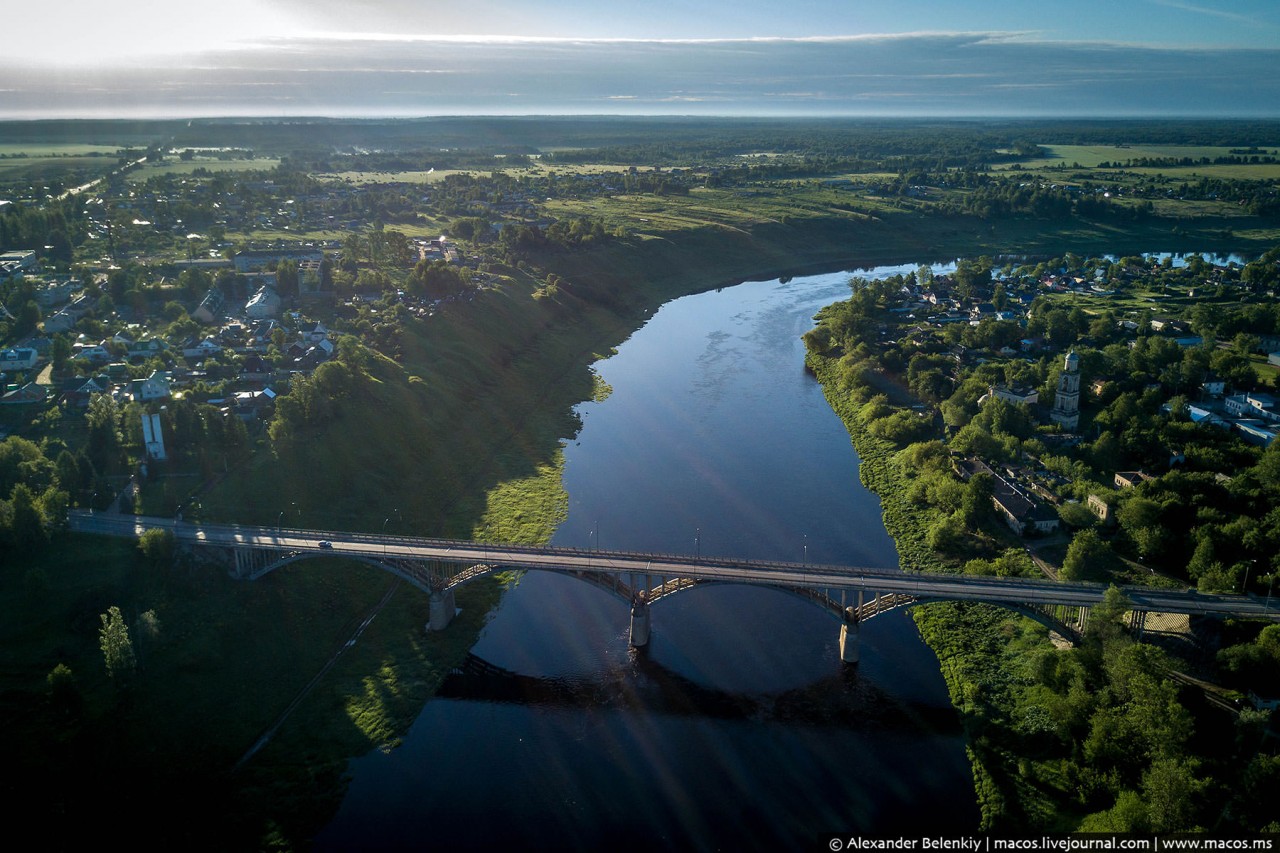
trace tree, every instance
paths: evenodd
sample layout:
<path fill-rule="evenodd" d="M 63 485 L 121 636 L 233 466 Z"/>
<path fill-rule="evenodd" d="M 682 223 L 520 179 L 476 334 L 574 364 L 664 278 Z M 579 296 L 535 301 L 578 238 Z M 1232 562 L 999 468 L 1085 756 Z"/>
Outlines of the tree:
<path fill-rule="evenodd" d="M 86 420 L 89 426 L 88 447 L 89 456 L 96 469 L 104 472 L 113 470 L 118 462 L 122 438 L 118 429 L 119 419 L 118 407 L 114 399 L 106 394 L 93 394 L 86 413 Z"/>
<path fill-rule="evenodd" d="M 931 549 L 944 553 L 954 553 L 960 550 L 964 546 L 966 531 L 964 521 L 961 513 L 957 513 L 943 518 L 930 527 L 927 533 L 926 540 Z"/>
<path fill-rule="evenodd" d="M 45 528 L 45 521 L 37 503 L 36 496 L 25 483 L 19 483 L 14 487 L 11 502 L 10 538 L 16 554 L 29 554 L 48 543 L 48 534 Z"/>
<path fill-rule="evenodd" d="M 1103 601 L 1091 608 L 1088 629 L 1089 636 L 1104 643 L 1123 635 L 1123 620 L 1126 613 L 1132 609 L 1132 603 L 1117 586 L 1112 585 L 1104 593 Z"/>
<path fill-rule="evenodd" d="M 1142 789 L 1147 810 L 1151 831 L 1158 832 L 1190 831 L 1196 828 L 1194 818 L 1197 798 L 1207 786 L 1207 781 L 1196 778 L 1194 763 L 1174 758 L 1162 758 L 1156 760 L 1143 776 Z"/>
<path fill-rule="evenodd" d="M 105 614 L 100 614 L 102 626 L 99 633 L 100 645 L 108 675 L 119 684 L 125 683 L 135 670 L 136 660 L 128 627 L 118 606 L 112 605 Z"/>
<path fill-rule="evenodd" d="M 1091 528 L 1097 524 L 1098 518 L 1089 508 L 1078 502 L 1073 501 L 1064 503 L 1058 507 L 1058 514 L 1063 523 L 1074 529 Z"/>
<path fill-rule="evenodd" d="M 172 562 L 174 551 L 174 539 L 170 531 L 157 528 L 153 528 L 144 532 L 139 538 L 138 549 L 154 568 L 164 568 Z"/>
<path fill-rule="evenodd" d="M 994 477 L 985 471 L 974 474 L 966 485 L 962 501 L 962 513 L 966 525 L 971 528 L 976 528 L 992 509 L 992 499 L 994 492 Z"/>
<path fill-rule="evenodd" d="M 1060 575 L 1061 580 L 1074 581 L 1105 577 L 1107 570 L 1113 565 L 1115 557 L 1109 544 L 1101 539 L 1095 531 L 1087 529 L 1077 533 L 1072 540 L 1061 568 Z"/>
<path fill-rule="evenodd" d="M 54 372 L 59 374 L 64 370 L 72 352 L 71 344 L 65 335 L 55 335 L 52 340 L 51 345 L 51 360 Z"/>

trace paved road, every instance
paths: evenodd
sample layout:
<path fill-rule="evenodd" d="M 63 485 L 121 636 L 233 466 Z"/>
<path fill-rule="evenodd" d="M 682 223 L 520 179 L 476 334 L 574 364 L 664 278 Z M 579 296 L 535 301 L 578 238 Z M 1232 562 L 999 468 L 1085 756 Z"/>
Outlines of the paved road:
<path fill-rule="evenodd" d="M 181 522 L 170 519 L 75 511 L 68 514 L 71 529 L 78 532 L 134 537 L 151 528 L 168 529 L 181 542 L 379 560 L 436 561 L 467 564 L 488 564 L 507 568 L 645 575 L 661 578 L 686 578 L 832 590 L 863 590 L 882 594 L 899 593 L 930 599 L 965 600 L 1040 605 L 1094 605 L 1102 600 L 1106 585 L 1024 579 L 905 573 L 898 570 L 794 563 L 691 558 L 687 555 L 645 554 L 512 545 L 328 531 Z M 1280 622 L 1280 596 L 1274 604 L 1259 598 L 1236 595 L 1213 595 L 1130 586 L 1122 588 L 1136 609 L 1159 612 L 1264 618 Z"/>

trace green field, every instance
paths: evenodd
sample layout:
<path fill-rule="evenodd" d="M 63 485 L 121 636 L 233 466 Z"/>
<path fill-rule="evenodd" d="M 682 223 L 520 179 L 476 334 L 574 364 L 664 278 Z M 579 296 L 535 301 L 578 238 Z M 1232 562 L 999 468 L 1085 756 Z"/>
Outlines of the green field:
<path fill-rule="evenodd" d="M 1214 158 L 1231 156 L 1231 146 L 1127 145 L 1042 145 L 1049 153 L 1048 157 L 1023 161 L 1020 165 L 1023 170 L 1031 170 L 1076 165 L 1086 168 L 1095 168 L 1103 162 L 1115 163 L 1138 158 Z M 1195 175 L 1222 178 L 1247 179 L 1269 179 L 1280 178 L 1280 164 L 1209 164 L 1203 165 L 1148 167 L 1127 167 L 1126 171 L 1138 174 Z M 1280 150 L 1280 146 L 1260 146 L 1266 155 Z"/>
<path fill-rule="evenodd" d="M 68 174 L 79 172 L 90 173 L 95 176 L 104 174 L 118 165 L 114 157 L 68 156 L 39 156 L 32 157 L 0 159 L 0 181 L 41 180 L 61 179 Z"/>
<path fill-rule="evenodd" d="M 82 144 L 0 143 L 0 157 L 13 157 L 22 153 L 30 157 L 47 157 L 80 156 L 95 154 L 106 155 L 113 155 L 121 150 L 118 146 Z"/>
<path fill-rule="evenodd" d="M 189 161 L 170 160 L 160 163 L 147 163 L 129 172 L 128 179 L 131 183 L 141 183 L 150 178 L 162 175 L 188 175 L 199 169 L 203 169 L 209 172 L 239 172 L 257 170 L 272 170 L 280 165 L 280 158 L 258 158 L 242 160 L 225 160 L 214 158 L 196 158 Z"/>

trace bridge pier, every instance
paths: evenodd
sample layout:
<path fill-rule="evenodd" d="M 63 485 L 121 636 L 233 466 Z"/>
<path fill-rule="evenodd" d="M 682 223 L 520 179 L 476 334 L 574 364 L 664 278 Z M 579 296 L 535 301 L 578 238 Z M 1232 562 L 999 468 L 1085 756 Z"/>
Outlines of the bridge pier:
<path fill-rule="evenodd" d="M 843 662 L 849 664 L 858 664 L 860 657 L 860 621 L 858 611 L 853 607 L 846 607 L 839 635 L 839 647 L 840 657 Z"/>
<path fill-rule="evenodd" d="M 456 608 L 453 590 L 448 589 L 441 591 L 434 591 L 430 594 L 429 605 L 429 619 L 427 627 L 429 631 L 443 631 L 456 615 Z"/>
<path fill-rule="evenodd" d="M 648 602 L 638 596 L 632 602 L 629 641 L 629 645 L 633 648 L 639 649 L 647 646 L 650 638 L 650 608 Z"/>

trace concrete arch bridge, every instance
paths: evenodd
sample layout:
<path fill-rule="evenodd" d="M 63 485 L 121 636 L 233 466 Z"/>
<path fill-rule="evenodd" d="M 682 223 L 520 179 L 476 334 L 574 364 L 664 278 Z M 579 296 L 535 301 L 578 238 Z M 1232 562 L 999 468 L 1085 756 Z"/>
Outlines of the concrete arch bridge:
<path fill-rule="evenodd" d="M 256 579 L 293 562 L 322 556 L 358 560 L 403 578 L 430 596 L 430 630 L 444 630 L 455 614 L 453 590 L 466 583 L 496 572 L 518 570 L 550 571 L 578 577 L 631 604 L 630 643 L 640 648 L 649 644 L 652 605 L 662 599 L 701 585 L 735 583 L 777 588 L 815 603 L 840 620 L 840 657 L 849 663 L 858 661 L 858 630 L 863 621 L 896 609 L 937 601 L 975 601 L 999 605 L 1027 616 L 1072 639 L 1078 639 L 1087 625 L 1089 609 L 1102 601 L 1106 585 L 1025 579 L 903 573 L 897 570 L 768 561 L 737 560 L 629 552 L 589 550 L 272 527 L 182 522 L 178 520 L 73 510 L 68 516 L 72 531 L 134 538 L 153 528 L 169 531 L 180 544 L 226 562 L 235 578 Z M 1127 587 L 1123 590 L 1133 604 L 1129 624 L 1141 632 L 1150 612 L 1280 620 L 1280 608 L 1252 597 Z"/>

